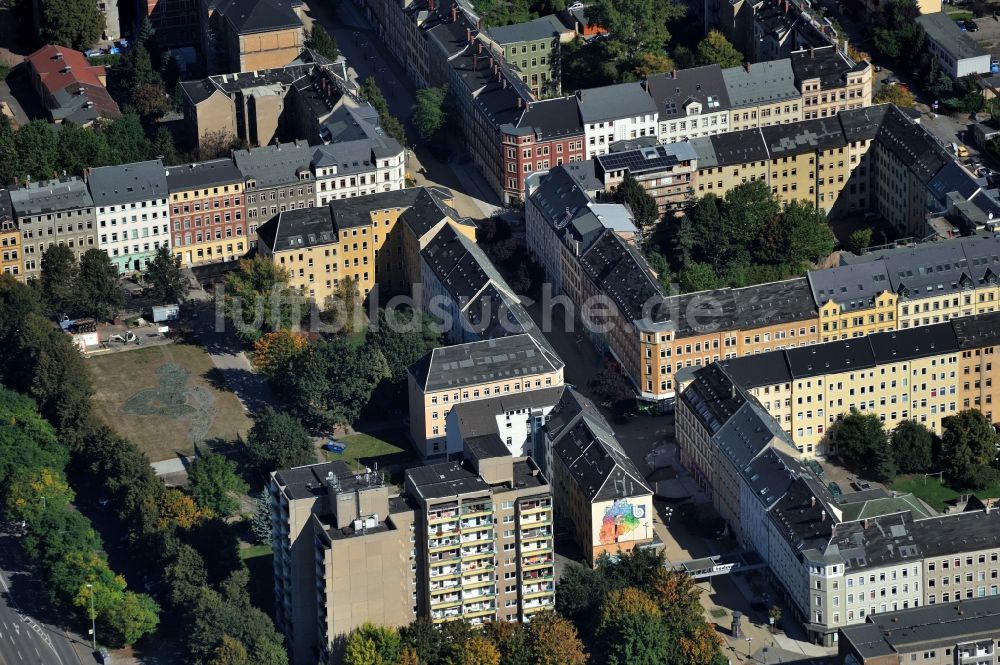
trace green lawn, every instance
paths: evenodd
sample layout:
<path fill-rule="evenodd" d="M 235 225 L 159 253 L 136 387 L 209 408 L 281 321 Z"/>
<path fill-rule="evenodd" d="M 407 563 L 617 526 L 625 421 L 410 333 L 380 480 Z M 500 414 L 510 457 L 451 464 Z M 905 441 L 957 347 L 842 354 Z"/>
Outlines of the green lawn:
<path fill-rule="evenodd" d="M 943 512 L 948 504 L 962 494 L 974 494 L 980 498 L 991 498 L 1000 497 L 1000 484 L 994 484 L 982 490 L 956 490 L 944 484 L 936 476 L 929 476 L 925 478 L 922 474 L 913 474 L 911 475 L 901 475 L 890 485 L 891 489 L 900 492 L 911 492 L 938 512 Z"/>
<path fill-rule="evenodd" d="M 274 614 L 273 579 L 273 557 L 270 545 L 256 545 L 240 549 L 239 555 L 250 572 L 250 581 L 248 588 L 252 604 L 262 610 L 273 618 Z"/>
<path fill-rule="evenodd" d="M 970 20 L 974 18 L 974 14 L 970 11 L 958 10 L 960 11 L 946 12 L 949 19 L 956 21 L 961 20 Z"/>
<path fill-rule="evenodd" d="M 340 460 L 344 461 L 356 469 L 363 466 L 371 467 L 373 462 L 377 462 L 380 468 L 393 467 L 400 469 L 415 459 L 415 455 L 403 438 L 404 434 L 396 432 L 382 433 L 385 438 L 381 438 L 365 433 L 359 433 L 337 438 L 348 445 L 344 453 L 333 453 L 326 450 L 321 452 L 328 461 Z"/>
<path fill-rule="evenodd" d="M 259 545 L 252 545 L 239 549 L 239 557 L 244 560 L 266 555 L 270 555 L 272 551 L 271 545 L 267 544 L 263 544 Z"/>

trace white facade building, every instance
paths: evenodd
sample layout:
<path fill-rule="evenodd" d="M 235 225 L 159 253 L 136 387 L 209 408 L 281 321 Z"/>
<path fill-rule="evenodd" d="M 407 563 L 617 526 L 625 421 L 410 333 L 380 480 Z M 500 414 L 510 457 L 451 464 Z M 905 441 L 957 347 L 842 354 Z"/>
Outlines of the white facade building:
<path fill-rule="evenodd" d="M 578 91 L 577 95 L 585 135 L 586 159 L 609 152 L 611 144 L 618 141 L 657 136 L 658 113 L 655 103 L 641 83 L 633 82 Z"/>
<path fill-rule="evenodd" d="M 333 200 L 397 190 L 405 188 L 405 149 L 394 139 L 379 136 L 373 139 L 362 139 L 318 146 L 314 150 L 312 164 L 315 180 L 316 206 L 326 205 Z"/>

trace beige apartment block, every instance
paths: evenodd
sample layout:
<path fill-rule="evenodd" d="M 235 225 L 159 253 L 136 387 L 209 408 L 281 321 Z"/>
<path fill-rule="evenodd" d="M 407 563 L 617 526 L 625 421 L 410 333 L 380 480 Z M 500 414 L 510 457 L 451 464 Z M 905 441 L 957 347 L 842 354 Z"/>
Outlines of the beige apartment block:
<path fill-rule="evenodd" d="M 842 111 L 870 106 L 872 101 L 873 69 L 871 64 L 864 61 L 856 63 L 836 45 L 813 47 L 792 52 L 790 59 L 796 82 L 803 95 L 803 119 L 812 119 L 833 116 Z"/>

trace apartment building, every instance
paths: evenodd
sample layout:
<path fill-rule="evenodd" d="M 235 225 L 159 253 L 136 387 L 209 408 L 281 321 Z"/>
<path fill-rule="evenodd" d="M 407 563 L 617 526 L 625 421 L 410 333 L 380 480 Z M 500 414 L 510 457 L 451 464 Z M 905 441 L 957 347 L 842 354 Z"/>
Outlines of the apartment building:
<path fill-rule="evenodd" d="M 340 637 L 366 622 L 398 627 L 408 624 L 417 617 L 417 505 L 407 496 L 392 495 L 381 475 L 372 471 L 357 473 L 344 462 L 336 461 L 271 472 L 268 490 L 270 494 L 276 623 L 291 647 L 292 662 L 298 665 L 326 662 Z"/>
<path fill-rule="evenodd" d="M 998 351 L 994 343 L 995 335 L 991 328 L 992 322 L 990 316 L 973 316 L 953 319 L 951 323 L 956 333 L 960 352 L 959 363 L 959 396 L 961 409 L 974 408 L 983 412 L 990 422 L 994 422 L 992 409 L 1000 397 L 996 392 L 997 388 L 993 380 L 993 360 Z"/>
<path fill-rule="evenodd" d="M 0 273 L 11 276 L 18 280 L 25 280 L 21 233 L 14 216 L 9 190 L 3 189 L 0 193 Z"/>
<path fill-rule="evenodd" d="M 576 95 L 585 136 L 586 159 L 608 153 L 612 143 L 649 136 L 657 137 L 659 129 L 656 103 L 640 82 L 618 84 L 578 91 Z"/>
<path fill-rule="evenodd" d="M 605 191 L 610 193 L 622 182 L 627 174 L 635 178 L 648 194 L 656 200 L 659 212 L 678 211 L 690 206 L 695 201 L 695 178 L 698 167 L 698 157 L 693 147 L 686 141 L 664 145 L 654 145 L 597 156 L 594 160 L 596 177 L 603 182 Z"/>
<path fill-rule="evenodd" d="M 506 61 L 517 70 L 523 81 L 530 89 L 534 97 L 540 99 L 558 95 L 561 89 L 560 50 L 560 43 L 573 40 L 574 32 L 567 28 L 555 15 L 547 15 L 524 23 L 486 28 L 483 32 L 483 38 L 501 50 Z"/>
<path fill-rule="evenodd" d="M 202 0 L 199 9 L 201 24 L 201 53 L 210 73 L 223 72 L 232 73 L 253 71 L 281 67 L 294 60 L 305 44 L 305 30 L 295 3 L 278 0 L 222 0 L 213 3 Z"/>
<path fill-rule="evenodd" d="M 899 610 L 870 617 L 866 623 L 840 629 L 837 661 L 852 665 L 894 665 L 898 663 L 919 661 L 932 665 L 992 665 L 997 662 L 997 649 L 996 638 L 1000 631 L 1000 600 L 992 597 L 945 605 L 926 606 Z"/>
<path fill-rule="evenodd" d="M 931 13 L 922 12 L 916 19 L 926 35 L 925 48 L 937 62 L 941 70 L 956 80 L 964 76 L 979 74 L 989 75 L 991 71 L 991 55 L 978 41 L 974 39 L 947 14 L 941 11 L 939 2 L 938 7 Z"/>
<path fill-rule="evenodd" d="M 764 355 L 716 364 L 694 372 L 677 404 L 676 432 L 682 460 L 744 545 L 757 551 L 784 592 L 794 614 L 814 642 L 832 645 L 840 627 L 862 623 L 873 615 L 937 603 L 951 603 L 996 593 L 995 578 L 1000 540 L 997 513 L 970 500 L 964 511 L 930 517 L 908 496 L 897 497 L 877 492 L 861 492 L 835 500 L 823 483 L 798 458 L 779 422 L 768 414 L 767 397 L 749 386 L 752 372 L 781 374 Z M 924 386 L 913 391 L 916 396 L 933 392 Z M 793 408 L 798 408 L 800 396 L 793 396 Z"/>
<path fill-rule="evenodd" d="M 105 67 L 91 64 L 83 53 L 64 46 L 45 45 L 24 59 L 31 84 L 53 123 L 68 121 L 80 126 L 89 126 L 99 118 L 115 118 L 121 115 L 119 108 L 106 89 L 107 77 Z"/>
<path fill-rule="evenodd" d="M 321 206 L 338 199 L 400 190 L 406 188 L 405 149 L 395 140 L 369 125 L 372 129 L 354 139 L 344 136 L 338 142 L 314 147 L 312 157 L 312 166 L 316 180 L 315 205 Z"/>
<path fill-rule="evenodd" d="M 200 44 L 199 19 L 199 2 L 195 0 L 135 0 L 135 17 L 134 34 L 139 34 L 139 30 L 144 18 L 149 19 L 157 35 L 157 43 L 161 48 L 170 49 L 192 47 Z"/>
<path fill-rule="evenodd" d="M 367 297 L 376 284 L 388 293 L 407 292 L 413 283 L 406 277 L 419 271 L 419 250 L 415 250 L 399 221 L 405 217 L 415 225 L 425 216 L 443 218 L 452 198 L 451 191 L 435 188 L 410 188 L 331 201 L 327 204 L 279 212 L 257 229 L 258 253 L 290 271 L 290 285 L 320 305 L 337 292 L 343 280 L 350 279 L 356 284 L 360 297 Z M 456 215 L 454 221 L 469 235 L 474 234 L 474 227 Z"/>
<path fill-rule="evenodd" d="M 796 122 L 804 119 L 802 94 L 795 85 L 795 78 L 791 63 L 787 58 L 724 69 L 722 73 L 730 104 L 729 132 L 769 125 Z"/>
<path fill-rule="evenodd" d="M 721 67 L 715 64 L 652 75 L 646 78 L 644 85 L 656 105 L 658 116 L 658 129 L 657 138 L 660 143 L 669 144 L 729 131 L 730 103 Z"/>
<path fill-rule="evenodd" d="M 898 326 L 897 314 L 898 296 L 892 285 L 884 262 L 872 261 L 820 270 L 807 271 L 807 277 L 813 298 L 817 305 L 821 342 L 860 337 L 872 333 L 893 330 Z"/>
<path fill-rule="evenodd" d="M 433 318 L 443 323 L 445 340 L 449 343 L 463 343 L 532 332 L 537 335 L 533 321 L 520 302 L 519 298 L 474 240 L 455 226 L 449 224 L 442 227 L 420 251 L 421 283 L 421 305 Z M 544 338 L 538 334 L 538 340 L 544 344 Z"/>
<path fill-rule="evenodd" d="M 574 95 L 526 103 L 524 111 L 514 123 L 500 125 L 501 139 L 504 149 L 504 170 L 505 190 L 508 196 L 519 198 L 526 189 L 525 182 L 531 173 L 548 170 L 563 164 L 570 164 L 583 161 L 585 153 L 585 133 L 578 109 L 578 101 Z"/>
<path fill-rule="evenodd" d="M 552 489 L 531 458 L 513 458 L 498 440 L 478 439 L 466 446 L 465 463 L 452 461 L 406 470 L 405 492 L 418 504 L 416 529 L 418 546 L 418 613 L 436 623 L 460 620 L 476 625 L 491 621 L 530 621 L 532 615 L 554 606 Z"/>
<path fill-rule="evenodd" d="M 120 273 L 145 271 L 160 245 L 170 248 L 169 192 L 162 160 L 149 161 L 90 169 L 85 177 L 94 203 L 99 248 L 105 251 Z"/>
<path fill-rule="evenodd" d="M 873 66 L 867 62 L 856 63 L 836 45 L 798 50 L 790 54 L 790 60 L 797 87 L 801 91 L 804 120 L 833 116 L 842 111 L 871 106 L 873 81 Z"/>
<path fill-rule="evenodd" d="M 42 256 L 48 247 L 54 245 L 65 245 L 74 251 L 78 258 L 89 249 L 97 247 L 95 228 L 95 213 L 93 200 L 84 180 L 76 177 L 32 182 L 8 190 L 15 219 L 22 235 L 22 249 L 25 279 L 30 279 L 40 276 Z"/>
<path fill-rule="evenodd" d="M 401 250 L 405 285 L 412 286 L 423 283 L 425 262 L 420 255 L 430 242 L 438 237 L 440 231 L 446 226 L 474 243 L 476 236 L 476 226 L 471 220 L 461 217 L 451 206 L 451 192 L 434 188 L 425 188 L 417 197 L 412 205 L 400 215 L 399 220 L 402 224 L 401 242 L 395 247 L 389 249 L 385 257 L 390 258 L 396 253 L 398 259 Z M 424 302 L 422 293 L 419 301 Z M 411 295 L 418 296 L 411 291 Z"/>
<path fill-rule="evenodd" d="M 447 448 L 447 416 L 454 406 L 471 401 L 561 386 L 563 382 L 563 363 L 549 348 L 529 334 L 520 334 L 434 349 L 411 366 L 408 371 L 410 434 L 416 448 L 423 458 L 445 455 Z"/>
<path fill-rule="evenodd" d="M 171 247 L 175 255 L 186 265 L 192 265 L 237 259 L 243 256 L 248 249 L 244 193 L 245 182 L 243 175 L 231 159 L 218 159 L 169 167 L 165 171 L 170 201 Z"/>
<path fill-rule="evenodd" d="M 281 212 L 315 206 L 315 183 L 312 165 L 312 150 L 307 141 L 299 140 L 289 144 L 277 143 L 250 149 L 233 151 L 233 161 L 244 177 L 244 191 L 246 203 L 248 241 L 251 247 L 256 246 L 257 227 Z"/>
<path fill-rule="evenodd" d="M 654 546 L 652 490 L 621 446 L 609 425 L 594 404 L 571 388 L 564 388 L 558 402 L 549 414 L 538 438 L 537 458 L 543 460 L 554 489 L 556 519 L 567 519 L 572 526 L 572 535 L 592 567 L 603 554 L 615 556 L 638 547 Z"/>
<path fill-rule="evenodd" d="M 455 454 L 470 446 L 503 446 L 507 453 L 515 457 L 536 456 L 536 441 L 549 415 L 559 402 L 565 388 L 554 387 L 472 401 L 454 406 L 446 417 L 448 455 Z M 538 465 L 545 474 L 544 463 L 539 460 Z"/>

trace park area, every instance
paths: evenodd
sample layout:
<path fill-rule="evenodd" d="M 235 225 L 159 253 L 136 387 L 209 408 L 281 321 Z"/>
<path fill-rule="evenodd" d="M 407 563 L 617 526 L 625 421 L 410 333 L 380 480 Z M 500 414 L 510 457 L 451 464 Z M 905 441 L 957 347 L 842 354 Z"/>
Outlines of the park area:
<path fill-rule="evenodd" d="M 235 395 L 228 390 L 210 358 L 201 347 L 184 344 L 169 344 L 92 357 L 86 361 L 93 376 L 96 394 L 93 402 L 100 417 L 121 435 L 131 440 L 155 462 L 193 453 L 195 443 L 230 443 L 246 435 L 252 423 Z"/>
<path fill-rule="evenodd" d="M 981 499 L 995 498 L 1000 497 L 1000 484 L 994 483 L 981 490 L 972 490 L 958 491 L 945 484 L 934 474 L 908 474 L 899 476 L 891 483 L 890 488 L 897 492 L 914 494 L 936 511 L 940 513 L 944 512 L 949 504 L 965 494 L 973 494 Z"/>

